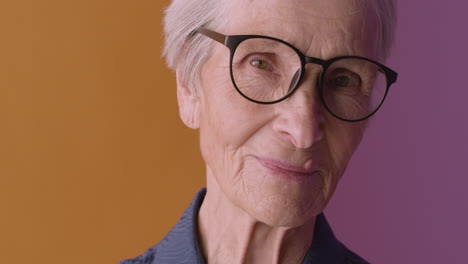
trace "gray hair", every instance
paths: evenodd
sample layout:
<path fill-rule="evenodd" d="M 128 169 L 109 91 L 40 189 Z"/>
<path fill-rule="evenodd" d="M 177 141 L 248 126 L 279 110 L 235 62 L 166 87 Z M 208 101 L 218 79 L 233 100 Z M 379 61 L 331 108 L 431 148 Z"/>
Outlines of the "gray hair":
<path fill-rule="evenodd" d="M 192 32 L 201 26 L 206 26 L 215 31 L 226 26 L 224 4 L 224 0 L 172 0 L 165 13 L 164 23 L 165 43 L 163 53 L 169 68 L 173 70 L 177 70 L 181 82 L 193 88 L 199 86 L 199 74 L 201 67 L 210 55 L 215 42 L 208 38 L 195 35 L 189 38 Z M 396 24 L 396 0 L 364 0 L 365 4 L 370 4 L 375 11 L 379 21 L 379 32 L 377 58 L 383 62 L 388 58 L 393 41 Z"/>

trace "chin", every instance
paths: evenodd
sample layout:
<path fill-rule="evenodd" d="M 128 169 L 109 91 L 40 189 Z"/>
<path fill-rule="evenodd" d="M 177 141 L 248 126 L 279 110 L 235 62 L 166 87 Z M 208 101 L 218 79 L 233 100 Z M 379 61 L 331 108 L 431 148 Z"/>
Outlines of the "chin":
<path fill-rule="evenodd" d="M 325 206 L 329 195 L 328 189 L 327 178 L 324 173 L 315 173 L 306 178 L 296 179 L 292 179 L 266 171 L 254 166 L 246 166 L 242 178 L 243 180 L 242 189 L 232 193 L 235 203 L 254 219 L 267 225 L 278 227 L 295 227 L 303 225 L 312 218 L 321 213 Z"/>
<path fill-rule="evenodd" d="M 296 213 L 295 210 L 279 210 L 272 214 L 265 215 L 259 214 L 256 218 L 258 221 L 272 227 L 279 227 L 290 228 L 302 226 L 314 217 L 318 215 L 321 212 L 316 212 L 312 211 L 299 214 Z"/>
<path fill-rule="evenodd" d="M 260 200 L 250 201 L 244 201 L 250 205 L 245 209 L 250 216 L 260 222 L 273 227 L 295 227 L 302 226 L 312 218 L 321 213 L 325 206 L 325 202 L 321 195 L 313 195 L 316 197 L 301 197 L 297 199 L 299 197 L 292 195 L 284 197 L 280 194 L 276 194 L 270 197 L 264 197 Z"/>

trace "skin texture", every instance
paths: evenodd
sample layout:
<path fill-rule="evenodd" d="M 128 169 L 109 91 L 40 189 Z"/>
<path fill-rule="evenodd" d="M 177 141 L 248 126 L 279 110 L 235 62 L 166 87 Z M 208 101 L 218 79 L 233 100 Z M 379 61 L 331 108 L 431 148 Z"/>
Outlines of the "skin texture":
<path fill-rule="evenodd" d="M 216 44 L 211 56 L 201 69 L 201 87 L 196 87 L 197 91 L 178 80 L 178 98 L 181 118 L 187 126 L 200 130 L 200 148 L 206 164 L 208 192 L 199 214 L 199 234 L 203 252 L 209 263 L 300 263 L 312 241 L 315 218 L 324 208 L 333 194 L 350 158 L 361 141 L 367 122 L 349 123 L 338 120 L 327 113 L 319 100 L 316 88 L 320 66 L 310 64 L 298 90 L 289 98 L 279 103 L 271 105 L 255 104 L 241 97 L 233 87 L 229 74 L 229 51 L 224 45 Z M 344 55 L 357 55 L 375 59 L 376 20 L 373 14 L 352 0 L 239 0 L 226 2 L 226 8 L 231 11 L 227 18 L 229 25 L 219 32 L 227 35 L 242 34 L 256 34 L 277 37 L 294 45 L 306 55 L 326 59 Z"/>

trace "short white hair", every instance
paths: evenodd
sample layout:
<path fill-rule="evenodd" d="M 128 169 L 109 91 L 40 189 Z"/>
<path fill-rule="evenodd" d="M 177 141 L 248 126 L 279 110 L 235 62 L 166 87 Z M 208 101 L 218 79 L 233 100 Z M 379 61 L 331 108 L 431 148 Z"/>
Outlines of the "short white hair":
<path fill-rule="evenodd" d="M 199 26 L 205 26 L 215 31 L 226 26 L 227 22 L 225 20 L 226 15 L 224 7 L 224 0 L 172 0 L 165 13 L 164 23 L 165 45 L 164 43 L 163 55 L 166 59 L 168 67 L 177 72 L 179 80 L 186 85 L 193 88 L 199 86 L 199 74 L 201 67 L 210 55 L 215 42 L 208 38 L 204 37 L 199 34 L 192 36 L 192 34 Z M 385 62 L 389 55 L 393 42 L 396 23 L 396 0 L 363 0 L 365 4 L 370 5 L 376 13 L 379 23 L 379 34 L 377 42 L 378 48 L 377 57 L 381 62 Z"/>

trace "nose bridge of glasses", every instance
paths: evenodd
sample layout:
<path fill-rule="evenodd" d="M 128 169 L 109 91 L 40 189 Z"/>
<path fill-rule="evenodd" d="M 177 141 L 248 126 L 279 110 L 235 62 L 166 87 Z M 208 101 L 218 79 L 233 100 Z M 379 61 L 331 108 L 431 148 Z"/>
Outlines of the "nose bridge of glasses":
<path fill-rule="evenodd" d="M 305 62 L 306 64 L 311 63 L 315 64 L 324 65 L 325 63 L 325 61 L 321 59 L 312 57 L 305 57 Z"/>
<path fill-rule="evenodd" d="M 312 57 L 305 57 L 305 69 L 307 71 L 303 73 L 309 72 L 309 75 L 314 73 L 311 72 L 315 72 L 319 74 L 323 70 L 324 64 L 325 66 L 326 61 L 318 58 Z M 313 67 L 308 67 L 307 64 L 313 64 L 316 66 L 309 65 Z"/>

